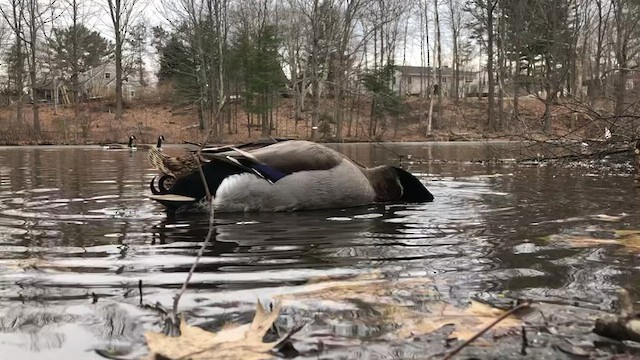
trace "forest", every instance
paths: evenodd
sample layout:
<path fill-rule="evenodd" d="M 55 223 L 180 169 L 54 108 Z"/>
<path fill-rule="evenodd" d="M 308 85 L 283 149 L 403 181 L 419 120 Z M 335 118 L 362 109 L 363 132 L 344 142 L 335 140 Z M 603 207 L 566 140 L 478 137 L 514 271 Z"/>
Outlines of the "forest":
<path fill-rule="evenodd" d="M 129 108 L 157 106 L 187 112 L 202 138 L 223 142 L 241 128 L 260 136 L 281 135 L 279 107 L 289 107 L 288 119 L 308 131 L 301 136 L 316 140 L 343 141 L 355 132 L 372 139 L 397 139 L 399 127 L 424 139 L 440 132 L 475 132 L 487 137 L 541 137 L 601 138 L 605 132 L 623 140 L 635 140 L 639 79 L 638 74 L 640 3 L 628 0 L 343 0 L 258 0 L 180 0 L 176 1 L 106 0 L 93 2 L 73 0 L 7 0 L 1 4 L 0 34 L 3 62 L 1 81 L 3 111 L 0 116 L 0 134 L 4 143 L 16 142 L 14 138 L 45 139 L 50 132 L 64 133 L 64 143 L 79 142 L 97 125 L 95 113 L 108 109 L 109 134 L 116 123 L 119 131 L 131 131 L 141 121 L 128 114 Z M 108 64 L 114 68 L 105 82 L 95 84 L 95 70 Z M 52 113 L 69 112 L 48 121 L 40 115 Z"/>

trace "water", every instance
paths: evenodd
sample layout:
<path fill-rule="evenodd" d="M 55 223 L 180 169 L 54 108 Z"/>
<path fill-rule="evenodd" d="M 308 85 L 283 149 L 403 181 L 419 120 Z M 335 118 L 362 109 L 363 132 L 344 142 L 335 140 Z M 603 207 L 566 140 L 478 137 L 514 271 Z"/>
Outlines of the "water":
<path fill-rule="evenodd" d="M 208 248 L 181 304 L 191 322 L 214 328 L 227 320 L 249 321 L 257 298 L 265 302 L 281 294 L 295 294 L 310 280 L 379 274 L 396 279 L 430 279 L 428 284 L 397 291 L 392 300 L 418 303 L 427 290 L 445 301 L 460 305 L 475 297 L 496 302 L 527 298 L 603 310 L 612 309 L 615 288 L 625 287 L 638 296 L 636 253 L 611 246 L 574 247 L 552 239 L 575 235 L 611 237 L 615 229 L 639 229 L 638 193 L 629 166 L 526 166 L 473 160 L 522 156 L 520 144 L 438 143 L 434 144 L 342 144 L 334 147 L 365 165 L 398 164 L 402 154 L 402 165 L 422 179 L 437 199 L 431 204 L 379 205 L 350 209 L 274 214 L 217 214 L 213 246 Z M 142 280 L 145 303 L 169 304 L 183 280 L 208 229 L 208 216 L 167 216 L 162 206 L 148 199 L 148 182 L 155 174 L 146 161 L 146 152 L 104 151 L 97 147 L 0 148 L 0 351 L 11 359 L 100 358 L 93 350 L 117 346 L 132 355 L 144 353 L 143 331 L 158 330 L 162 322 L 156 312 L 139 308 L 138 282 Z M 348 357 L 378 355 L 398 346 L 386 338 L 388 324 L 363 322 L 360 314 L 328 302 L 311 311 L 295 305 L 283 311 L 284 325 L 304 322 L 308 325 L 293 339 L 302 357 L 316 358 L 320 341 L 322 353 Z M 168 148 L 169 152 L 179 153 L 179 148 Z M 414 351 L 405 345 L 404 354 Z"/>

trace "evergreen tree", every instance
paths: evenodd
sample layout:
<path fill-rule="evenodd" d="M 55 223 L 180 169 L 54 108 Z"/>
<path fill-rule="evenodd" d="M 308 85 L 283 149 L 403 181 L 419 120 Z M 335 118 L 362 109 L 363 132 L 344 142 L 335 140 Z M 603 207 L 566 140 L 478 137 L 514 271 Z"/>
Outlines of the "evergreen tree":
<path fill-rule="evenodd" d="M 276 27 L 272 25 L 265 25 L 253 33 L 244 29 L 237 34 L 231 50 L 231 57 L 233 65 L 232 73 L 237 74 L 237 79 L 243 86 L 243 96 L 245 100 L 245 110 L 257 115 L 261 121 L 263 135 L 269 134 L 272 127 L 270 114 L 284 88 L 286 81 L 279 59 L 278 51 L 280 44 L 280 40 L 277 36 Z"/>
<path fill-rule="evenodd" d="M 133 71 L 138 76 L 138 82 L 143 86 L 147 86 L 144 57 L 145 57 L 148 34 L 147 27 L 144 22 L 140 22 L 131 29 L 129 38 L 127 40 L 133 59 L 132 63 Z"/>
<path fill-rule="evenodd" d="M 53 30 L 53 37 L 49 40 L 48 45 L 53 54 L 53 58 L 57 67 L 65 77 L 70 78 L 73 74 L 73 64 L 75 60 L 71 50 L 75 39 L 77 39 L 78 72 L 81 73 L 100 65 L 113 53 L 113 44 L 101 36 L 99 32 L 89 30 L 85 25 L 79 24 L 75 30 L 72 26 L 65 28 L 57 28 Z"/>

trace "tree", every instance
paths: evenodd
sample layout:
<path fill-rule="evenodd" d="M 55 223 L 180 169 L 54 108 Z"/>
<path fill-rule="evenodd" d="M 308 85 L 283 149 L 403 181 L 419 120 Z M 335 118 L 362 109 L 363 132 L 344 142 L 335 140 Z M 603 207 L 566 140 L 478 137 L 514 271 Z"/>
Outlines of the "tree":
<path fill-rule="evenodd" d="M 270 123 L 271 112 L 284 87 L 284 75 L 279 60 L 278 50 L 280 46 L 280 41 L 277 37 L 275 26 L 264 22 L 254 33 L 250 33 L 248 28 L 244 28 L 235 36 L 235 40 L 230 53 L 230 58 L 236 65 L 244 89 L 243 94 L 246 110 L 258 116 L 261 122 L 262 136 L 270 135 L 272 127 Z"/>
<path fill-rule="evenodd" d="M 117 120 L 121 119 L 123 114 L 123 94 L 122 90 L 123 78 L 123 46 L 128 38 L 131 23 L 137 14 L 136 10 L 137 0 L 107 0 L 109 13 L 115 39 L 115 58 L 116 84 L 116 111 L 115 116 Z"/>
<path fill-rule="evenodd" d="M 611 0 L 613 14 L 615 22 L 615 38 L 614 49 L 617 68 L 614 92 L 615 100 L 615 107 L 614 114 L 618 117 L 625 115 L 629 105 L 625 98 L 626 96 L 626 84 L 629 72 L 631 60 L 635 58 L 639 53 L 640 49 L 640 43 L 638 39 L 640 35 L 640 3 L 632 0 Z"/>
<path fill-rule="evenodd" d="M 389 115 L 396 117 L 404 113 L 406 109 L 402 104 L 401 97 L 387 86 L 392 79 L 395 69 L 394 64 L 389 64 L 380 69 L 374 69 L 367 72 L 363 75 L 361 80 L 366 89 L 371 93 L 372 100 L 370 136 L 377 136 L 377 124 L 384 121 L 384 116 Z"/>
<path fill-rule="evenodd" d="M 133 72 L 137 74 L 138 80 L 141 86 L 147 86 L 146 74 L 144 58 L 145 58 L 148 33 L 146 25 L 142 20 L 132 27 L 129 38 L 127 40 L 133 59 Z"/>
<path fill-rule="evenodd" d="M 198 106 L 200 130 L 207 133 L 204 141 L 214 138 L 220 142 L 228 115 L 223 110 L 227 101 L 228 76 L 226 72 L 229 26 L 228 16 L 229 0 L 206 0 L 202 2 L 194 2 L 187 0 L 163 2 L 163 12 L 173 27 L 173 33 L 177 36 L 175 40 L 179 41 L 190 56 L 184 57 L 176 57 L 175 60 L 183 59 L 194 63 L 190 70 L 181 66 L 180 71 L 187 71 L 190 78 L 197 87 L 198 93 L 191 93 L 194 105 Z"/>
<path fill-rule="evenodd" d="M 342 141 L 342 131 L 343 123 L 342 119 L 343 99 L 343 94 L 345 90 L 345 84 L 347 81 L 348 68 L 353 52 L 349 47 L 353 34 L 355 23 L 364 5 L 364 1 L 360 0 L 347 0 L 339 22 L 336 51 L 334 55 L 334 69 L 334 117 L 336 125 L 336 134 L 335 136 L 337 141 Z M 359 49 L 362 42 L 355 46 L 356 51 Z"/>
<path fill-rule="evenodd" d="M 443 91 L 442 86 L 442 53 L 441 36 L 441 32 L 439 12 L 439 5 L 438 0 L 434 0 L 435 23 L 436 31 L 436 42 L 437 64 L 437 89 L 438 103 L 438 116 L 434 122 L 434 127 L 437 128 L 442 124 L 444 110 L 442 104 Z"/>
<path fill-rule="evenodd" d="M 494 49 L 495 42 L 494 35 L 495 35 L 494 20 L 495 13 L 498 5 L 498 0 L 470 0 L 465 8 L 475 19 L 470 25 L 476 34 L 476 39 L 486 48 L 487 54 L 488 97 L 487 127 L 491 130 L 497 130 L 497 125 L 494 114 L 495 88 Z"/>
<path fill-rule="evenodd" d="M 10 61 L 9 66 L 9 70 L 14 70 L 14 77 L 15 90 L 17 98 L 16 103 L 16 120 L 21 123 L 24 118 L 22 105 L 23 99 L 24 77 L 26 55 L 24 48 L 24 24 L 25 0 L 10 0 L 9 7 L 0 6 L 0 11 L 3 17 L 12 30 L 14 43 L 10 52 L 9 57 Z"/>
<path fill-rule="evenodd" d="M 48 23 L 53 21 L 55 15 L 53 7 L 53 2 L 42 6 L 38 0 L 25 0 L 26 10 L 24 18 L 24 31 L 22 40 L 27 46 L 28 53 L 27 62 L 29 70 L 31 103 L 32 101 L 33 130 L 36 137 L 40 136 L 41 127 L 40 120 L 38 95 L 36 90 L 37 86 L 39 68 L 37 58 L 37 54 L 39 50 L 40 37 L 38 35 Z M 50 19 L 44 16 L 51 11 Z"/>
<path fill-rule="evenodd" d="M 76 80 L 79 74 L 96 67 L 104 63 L 105 59 L 113 54 L 113 44 L 103 37 L 96 31 L 92 31 L 83 24 L 78 24 L 63 28 L 54 28 L 52 37 L 48 41 L 48 45 L 53 52 L 53 58 L 59 71 L 63 77 L 70 79 L 74 82 L 74 89 L 77 88 Z"/>
<path fill-rule="evenodd" d="M 452 48 L 452 59 L 453 81 L 453 86 L 452 88 L 454 100 L 457 103 L 460 96 L 460 91 L 459 87 L 460 79 L 461 53 L 460 44 L 461 40 L 462 20 L 462 15 L 463 13 L 460 4 L 460 0 L 448 0 L 449 22 L 451 32 Z"/>

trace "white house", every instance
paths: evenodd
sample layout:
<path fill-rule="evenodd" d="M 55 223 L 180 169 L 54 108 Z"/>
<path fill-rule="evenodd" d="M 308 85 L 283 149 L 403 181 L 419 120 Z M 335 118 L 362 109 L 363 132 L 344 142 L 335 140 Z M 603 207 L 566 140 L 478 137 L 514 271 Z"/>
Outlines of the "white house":
<path fill-rule="evenodd" d="M 109 96 L 115 94 L 116 76 L 116 70 L 115 62 L 110 61 L 82 73 L 79 77 L 80 84 L 82 84 L 83 92 L 87 98 L 95 98 Z M 124 100 L 129 101 L 139 96 L 141 85 L 137 80 L 134 75 L 125 73 L 123 77 L 123 83 L 122 87 Z"/>
<path fill-rule="evenodd" d="M 394 76 L 394 82 L 392 85 L 392 89 L 402 95 L 423 95 L 428 93 L 430 87 L 437 83 L 437 76 L 436 69 L 429 67 L 407 66 L 397 66 Z M 479 77 L 477 72 L 459 70 L 459 89 L 461 97 L 468 95 L 472 90 L 477 88 Z M 454 86 L 453 69 L 445 65 L 442 69 L 442 92 L 444 96 L 448 96 L 454 92 Z"/>

